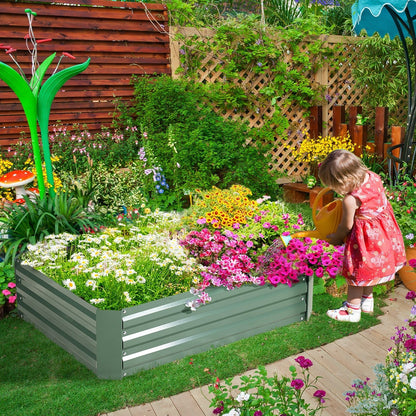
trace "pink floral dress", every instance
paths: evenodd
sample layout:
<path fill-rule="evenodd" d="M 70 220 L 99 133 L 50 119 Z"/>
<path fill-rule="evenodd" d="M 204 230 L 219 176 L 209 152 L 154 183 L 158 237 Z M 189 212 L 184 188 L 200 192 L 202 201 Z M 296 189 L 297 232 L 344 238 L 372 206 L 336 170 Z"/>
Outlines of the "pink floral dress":
<path fill-rule="evenodd" d="M 400 269 L 406 261 L 403 239 L 391 206 L 387 199 L 381 178 L 373 172 L 369 171 L 368 180 L 360 188 L 350 193 L 361 202 L 361 206 L 356 210 L 353 228 L 346 238 L 345 249 L 345 254 L 342 273 L 349 285 L 360 286 L 371 286 L 389 281 L 394 279 L 396 271 Z"/>

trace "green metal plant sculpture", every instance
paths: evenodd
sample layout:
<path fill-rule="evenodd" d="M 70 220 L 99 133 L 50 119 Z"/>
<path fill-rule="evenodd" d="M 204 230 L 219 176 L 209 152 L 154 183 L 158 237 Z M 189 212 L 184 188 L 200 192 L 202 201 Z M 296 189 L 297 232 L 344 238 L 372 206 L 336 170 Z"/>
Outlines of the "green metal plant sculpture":
<path fill-rule="evenodd" d="M 57 72 L 60 62 L 63 57 L 75 58 L 67 52 L 63 53 L 52 75 L 42 84 L 43 77 L 57 54 L 53 53 L 40 64 L 37 60 L 37 45 L 52 39 L 44 39 L 37 41 L 33 32 L 32 23 L 36 13 L 29 9 L 25 9 L 29 23 L 29 33 L 25 36 L 27 48 L 32 56 L 32 76 L 30 82 L 12 54 L 17 50 L 8 45 L 0 44 L 0 45 L 16 64 L 19 72 L 0 61 L 0 78 L 14 91 L 22 105 L 29 127 L 40 196 L 43 197 L 45 190 L 45 185 L 43 177 L 42 161 L 37 128 L 37 122 L 39 125 L 47 180 L 50 191 L 54 193 L 54 182 L 49 143 L 49 133 L 48 129 L 51 106 L 56 94 L 66 81 L 85 70 L 89 66 L 90 59 L 81 64 L 76 65 Z"/>

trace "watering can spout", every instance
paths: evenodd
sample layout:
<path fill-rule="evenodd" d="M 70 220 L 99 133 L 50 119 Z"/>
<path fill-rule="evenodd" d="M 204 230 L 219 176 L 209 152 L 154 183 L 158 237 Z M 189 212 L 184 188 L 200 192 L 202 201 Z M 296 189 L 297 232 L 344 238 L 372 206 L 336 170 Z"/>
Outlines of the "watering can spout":
<path fill-rule="evenodd" d="M 315 230 L 298 232 L 291 235 L 291 238 L 301 238 L 306 237 L 315 238 L 327 241 L 327 235 L 335 233 L 342 218 L 342 200 L 335 200 L 324 206 L 317 212 L 318 205 L 321 199 L 326 193 L 332 190 L 329 188 L 324 188 L 319 192 L 314 201 L 312 209 L 312 216 L 315 227 Z"/>

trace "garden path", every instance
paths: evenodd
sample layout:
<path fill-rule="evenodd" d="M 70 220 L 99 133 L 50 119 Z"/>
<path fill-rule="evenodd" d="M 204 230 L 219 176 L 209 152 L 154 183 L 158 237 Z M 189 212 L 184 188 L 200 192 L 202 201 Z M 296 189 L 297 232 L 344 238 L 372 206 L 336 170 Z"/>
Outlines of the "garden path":
<path fill-rule="evenodd" d="M 345 401 L 343 393 L 349 390 L 353 379 L 369 377 L 374 380 L 373 367 L 378 363 L 384 363 L 388 347 L 392 346 L 391 336 L 395 334 L 395 326 L 402 326 L 409 315 L 413 301 L 404 299 L 408 290 L 401 284 L 394 289 L 394 291 L 386 301 L 387 306 L 383 308 L 384 315 L 380 317 L 381 323 L 357 334 L 348 336 L 326 345 L 301 353 L 307 358 L 312 359 L 313 365 L 310 369 L 312 376 L 322 376 L 317 385 L 327 391 L 326 406 L 321 416 L 338 416 L 347 415 Z M 150 403 L 122 409 L 102 416 L 213 416 L 212 410 L 209 406 L 210 400 L 207 386 L 198 388 Z M 297 354 L 266 366 L 269 374 L 275 373 L 289 375 L 289 366 L 296 364 L 294 359 L 301 354 Z M 240 380 L 238 375 L 235 380 Z"/>

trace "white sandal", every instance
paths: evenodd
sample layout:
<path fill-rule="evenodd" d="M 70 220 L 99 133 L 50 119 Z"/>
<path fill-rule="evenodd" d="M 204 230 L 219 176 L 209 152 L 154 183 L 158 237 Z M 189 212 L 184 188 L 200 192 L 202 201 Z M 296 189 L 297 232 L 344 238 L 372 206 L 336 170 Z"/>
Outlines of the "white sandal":
<path fill-rule="evenodd" d="M 372 297 L 370 298 L 362 298 L 361 303 L 361 311 L 365 313 L 373 313 L 374 309 L 374 298 Z"/>
<path fill-rule="evenodd" d="M 344 322 L 359 322 L 361 317 L 361 311 L 360 309 L 356 310 L 348 307 L 346 302 L 344 302 L 342 306 L 342 307 L 332 310 L 328 310 L 326 314 L 332 319 Z M 340 312 L 347 312 L 346 314 Z"/>

